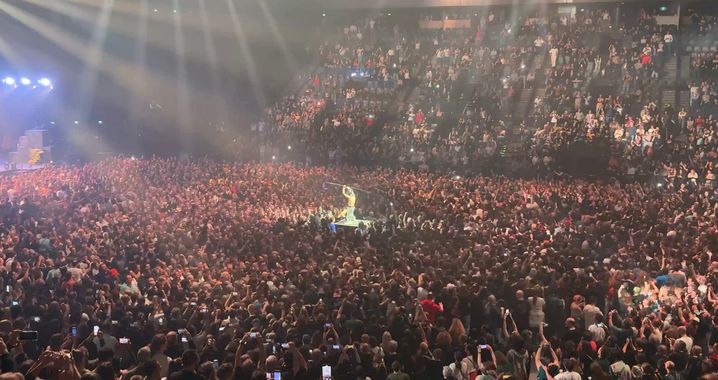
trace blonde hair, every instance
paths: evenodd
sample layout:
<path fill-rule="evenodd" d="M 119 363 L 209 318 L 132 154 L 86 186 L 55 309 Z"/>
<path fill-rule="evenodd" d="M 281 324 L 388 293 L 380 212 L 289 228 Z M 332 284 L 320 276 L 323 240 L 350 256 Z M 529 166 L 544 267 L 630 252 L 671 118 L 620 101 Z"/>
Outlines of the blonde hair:
<path fill-rule="evenodd" d="M 466 335 L 466 330 L 463 324 L 459 318 L 453 318 L 450 326 L 448 330 L 449 334 L 451 335 L 452 341 L 457 342 L 461 341 L 460 337 Z"/>

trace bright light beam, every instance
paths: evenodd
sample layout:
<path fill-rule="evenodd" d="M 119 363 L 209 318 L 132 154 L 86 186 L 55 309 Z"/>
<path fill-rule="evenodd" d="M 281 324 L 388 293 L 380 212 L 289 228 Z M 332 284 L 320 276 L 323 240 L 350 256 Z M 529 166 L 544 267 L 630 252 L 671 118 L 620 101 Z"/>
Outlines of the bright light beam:
<path fill-rule="evenodd" d="M 139 23 L 137 27 L 138 34 L 135 40 L 135 66 L 141 68 L 143 73 L 145 73 L 147 46 L 147 38 L 149 7 L 148 0 L 141 0 L 140 6 L 141 8 L 139 18 L 138 16 Z M 139 95 L 134 89 L 138 89 L 142 82 L 147 80 L 143 74 L 130 79 L 136 83 L 132 86 L 133 92 L 133 97 L 131 105 L 131 116 L 136 121 L 132 124 L 136 127 L 132 132 L 132 138 L 135 142 L 135 146 L 139 146 L 139 133 L 137 125 L 137 121 L 141 116 L 145 109 L 145 103 Z"/>
<path fill-rule="evenodd" d="M 111 78 L 119 85 L 135 91 L 138 95 L 143 97 L 145 103 L 151 103 L 153 99 L 149 91 L 150 87 L 158 92 L 170 94 L 176 91 L 174 81 L 170 82 L 162 73 L 152 73 L 143 67 L 138 67 L 114 56 L 107 54 L 103 57 L 103 65 L 97 68 L 104 74 Z M 85 60 L 87 44 L 74 38 L 62 29 L 10 4 L 4 0 L 0 0 L 0 10 L 22 23 L 27 27 L 80 60 Z M 131 81 L 130 79 L 140 77 L 152 78 L 152 87 L 140 81 Z"/>
<path fill-rule="evenodd" d="M 288 68 L 292 72 L 297 72 L 298 66 L 287 45 L 286 41 L 277 26 L 276 21 L 273 16 L 268 6 L 266 5 L 265 0 L 257 0 L 263 14 L 267 21 L 273 36 L 279 46 Z"/>
<path fill-rule="evenodd" d="M 211 77 L 213 89 L 216 93 L 221 93 L 222 89 L 222 84 L 219 78 L 218 71 L 218 61 L 216 48 L 210 27 L 209 26 L 208 17 L 205 0 L 199 0 L 200 13 L 200 17 L 203 27 L 203 33 L 206 51 L 211 70 Z M 222 120 L 226 121 L 228 118 L 228 113 L 227 104 L 224 100 L 219 103 L 219 113 Z"/>
<path fill-rule="evenodd" d="M 8 15 L 56 45 L 64 49 L 77 58 L 82 60 L 85 55 L 86 46 L 70 37 L 65 32 L 37 17 L 3 0 L 0 0 L 0 11 Z M 108 148 L 91 138 L 92 132 L 82 127 L 78 127 L 71 130 L 69 137 L 77 149 L 81 148 L 90 149 L 90 147 L 96 147 L 100 150 L 108 150 Z M 66 121 L 71 120 L 69 114 L 62 117 Z M 93 153 L 88 151 L 87 153 Z"/>
<path fill-rule="evenodd" d="M 108 31 L 109 21 L 111 17 L 114 0 L 103 0 L 103 4 L 95 23 L 91 38 L 89 50 L 84 60 L 85 64 L 79 88 L 79 105 L 84 108 L 80 113 L 82 120 L 86 119 L 89 113 L 89 108 L 93 101 L 97 81 L 99 74 L 99 68 L 102 61 L 104 47 Z"/>
<path fill-rule="evenodd" d="M 236 8 L 232 0 L 225 0 L 229 9 L 229 12 L 235 34 L 240 46 L 241 54 L 249 75 L 254 95 L 260 107 L 264 108 L 266 104 L 266 99 L 259 76 L 257 72 L 256 66 L 249 47 L 245 33 L 239 19 Z"/>
<path fill-rule="evenodd" d="M 188 83 L 184 38 L 182 27 L 182 15 L 179 11 L 174 14 L 175 18 L 174 23 L 174 31 L 175 55 L 177 67 L 178 79 L 177 83 L 178 89 L 177 93 L 179 109 L 178 108 L 180 125 L 182 132 L 180 136 L 185 152 L 190 152 L 192 140 L 189 132 L 190 124 L 189 108 L 190 108 Z M 174 10 L 179 10 L 180 6 L 178 0 L 172 0 Z"/>
<path fill-rule="evenodd" d="M 13 50 L 10 46 L 2 37 L 0 34 L 0 57 L 4 57 L 9 64 L 15 68 L 25 67 L 25 63 Z"/>

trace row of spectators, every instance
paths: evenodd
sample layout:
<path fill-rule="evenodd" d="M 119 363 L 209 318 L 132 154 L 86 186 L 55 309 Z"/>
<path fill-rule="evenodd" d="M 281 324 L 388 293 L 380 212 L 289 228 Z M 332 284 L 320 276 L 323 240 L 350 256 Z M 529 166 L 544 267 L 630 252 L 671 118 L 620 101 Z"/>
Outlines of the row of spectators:
<path fill-rule="evenodd" d="M 692 106 L 682 120 L 672 107 L 670 114 L 654 115 L 652 125 L 638 121 L 642 106 L 656 103 L 662 63 L 676 52 L 673 28 L 653 25 L 644 17 L 635 24 L 614 25 L 608 11 L 581 11 L 575 17 L 528 15 L 511 34 L 511 26 L 495 16 L 480 23 L 477 30 L 402 30 L 381 17 L 340 27 L 319 49 L 322 64 L 295 109 L 281 110 L 282 104 L 295 101 L 293 97 L 279 103 L 280 109 L 270 112 L 269 130 L 281 129 L 283 134 L 264 133 L 263 143 L 273 145 L 270 156 L 296 158 L 309 162 L 399 165 L 427 168 L 467 168 L 481 166 L 492 160 L 513 130 L 523 128 L 524 140 L 534 136 L 530 157 L 539 166 L 559 167 L 561 162 L 556 153 L 582 142 L 597 142 L 612 145 L 612 157 L 607 166 L 616 173 L 653 173 L 669 163 L 676 154 L 653 154 L 667 142 L 670 148 L 709 141 L 710 128 L 701 130 L 699 137 L 687 129 L 665 129 L 678 123 L 689 124 L 699 113 L 708 119 L 716 111 L 712 84 L 690 85 Z M 531 119 L 519 126 L 505 114 L 514 108 L 518 88 L 542 88 L 532 112 Z M 601 45 L 597 35 L 611 32 L 615 39 L 607 47 Z M 602 82 L 606 91 L 597 97 L 593 82 Z M 690 165 L 706 168 L 711 164 L 699 162 Z M 650 107 L 656 114 L 659 107 Z"/>
<path fill-rule="evenodd" d="M 367 164 L 400 162 L 429 167 L 465 166 L 494 156 L 507 130 L 507 117 L 515 103 L 520 88 L 546 87 L 541 113 L 534 116 L 538 125 L 553 112 L 558 112 L 557 105 L 575 92 L 586 96 L 588 86 L 595 77 L 621 83 L 619 95 L 637 97 L 640 102 L 648 98 L 646 86 L 658 80 L 661 63 L 673 53 L 673 37 L 669 28 L 641 24 L 614 26 L 608 11 L 582 11 L 574 17 L 529 15 L 512 32 L 512 24 L 502 21 L 496 15 L 479 23 L 476 30 L 402 30 L 382 17 L 340 27 L 319 49 L 321 66 L 315 74 L 303 97 L 316 100 L 303 103 L 310 106 L 308 114 L 311 127 L 297 132 L 291 127 L 282 139 L 273 134 L 264 139 L 265 144 L 274 144 L 273 158 L 279 153 L 313 162 L 349 162 Z M 349 112 L 354 120 L 373 120 L 377 115 L 390 114 L 373 128 L 365 128 L 341 122 Z M 418 111 L 439 114 L 440 123 L 417 123 L 408 115 Z M 599 49 L 598 34 L 616 32 L 616 40 L 605 50 Z M 476 123 L 475 113 L 490 113 L 491 125 Z M 320 104 L 325 111 L 316 115 L 314 104 Z M 398 106 L 400 110 L 399 118 L 392 116 Z M 283 151 L 286 146 L 293 146 L 292 152 Z M 366 148 L 356 149 L 359 141 Z"/>

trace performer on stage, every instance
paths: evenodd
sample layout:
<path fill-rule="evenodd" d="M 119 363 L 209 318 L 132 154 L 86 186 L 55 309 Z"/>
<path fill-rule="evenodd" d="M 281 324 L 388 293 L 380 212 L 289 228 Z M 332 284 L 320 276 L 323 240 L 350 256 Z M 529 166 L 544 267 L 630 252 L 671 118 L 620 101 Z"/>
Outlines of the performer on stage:
<path fill-rule="evenodd" d="M 345 218 L 345 221 L 353 221 L 356 219 L 354 214 L 356 201 L 356 196 L 352 188 L 345 185 L 343 185 L 342 189 L 342 193 L 347 199 L 347 207 L 341 212 L 339 214 L 337 218 Z"/>

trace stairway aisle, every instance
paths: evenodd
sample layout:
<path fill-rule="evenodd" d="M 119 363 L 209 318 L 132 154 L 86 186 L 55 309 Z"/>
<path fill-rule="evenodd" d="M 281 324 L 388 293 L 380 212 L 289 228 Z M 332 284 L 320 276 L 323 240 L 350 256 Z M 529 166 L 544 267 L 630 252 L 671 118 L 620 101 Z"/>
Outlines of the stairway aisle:
<path fill-rule="evenodd" d="M 677 104 L 676 101 L 676 92 L 675 90 L 667 89 L 663 89 L 661 93 L 661 105 L 664 105 L 669 104 L 673 105 Z"/>
<path fill-rule="evenodd" d="M 671 56 L 666 62 L 664 66 L 664 74 L 663 78 L 666 84 L 675 84 L 678 74 L 678 60 L 676 56 Z"/>
<path fill-rule="evenodd" d="M 680 58 L 680 73 L 679 78 L 684 81 L 688 81 L 690 78 L 690 68 L 691 62 L 690 55 L 685 54 L 687 55 L 681 55 Z"/>

